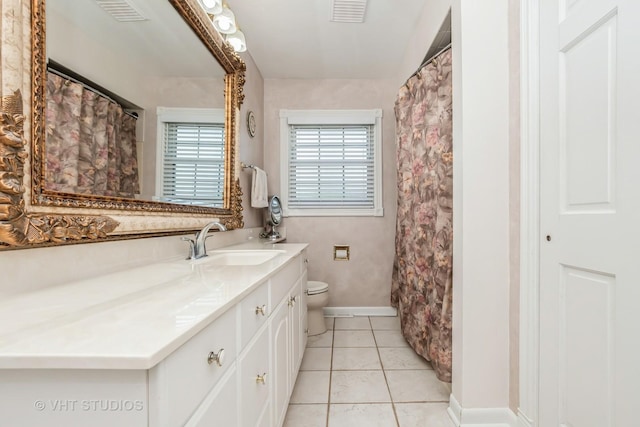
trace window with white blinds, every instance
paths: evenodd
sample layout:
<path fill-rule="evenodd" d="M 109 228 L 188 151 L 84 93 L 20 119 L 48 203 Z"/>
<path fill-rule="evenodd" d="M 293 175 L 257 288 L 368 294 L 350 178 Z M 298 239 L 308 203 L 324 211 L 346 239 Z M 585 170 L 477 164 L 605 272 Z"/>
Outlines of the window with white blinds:
<path fill-rule="evenodd" d="M 160 116 L 163 135 L 161 171 L 159 175 L 161 200 L 173 203 L 187 204 L 211 207 L 223 207 L 223 198 L 225 179 L 224 161 L 225 153 L 225 135 L 224 122 L 214 122 L 214 116 L 207 117 L 212 123 L 195 122 L 202 119 L 193 118 L 194 123 L 180 114 L 168 115 Z M 184 121 L 168 121 L 172 118 L 184 119 Z"/>
<path fill-rule="evenodd" d="M 380 180 L 380 110 L 314 111 L 300 111 L 283 110 L 280 117 L 287 123 L 281 130 L 286 132 L 286 153 L 283 152 L 286 180 L 283 176 L 283 209 L 286 216 L 307 215 L 382 215 Z"/>

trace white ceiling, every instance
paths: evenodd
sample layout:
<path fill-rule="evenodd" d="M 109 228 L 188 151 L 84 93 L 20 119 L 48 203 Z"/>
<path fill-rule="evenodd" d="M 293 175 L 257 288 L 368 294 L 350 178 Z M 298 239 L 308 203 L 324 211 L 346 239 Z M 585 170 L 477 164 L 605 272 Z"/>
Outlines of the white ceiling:
<path fill-rule="evenodd" d="M 334 78 L 359 79 L 396 78 L 409 39 L 414 32 L 418 19 L 427 0 L 368 0 L 364 23 L 343 23 L 329 22 L 332 0 L 226 0 L 246 37 L 248 49 L 264 78 Z M 120 52 L 127 52 L 134 58 L 141 60 L 158 75 L 198 77 L 211 74 L 222 75 L 222 71 L 191 30 L 187 27 L 167 0 L 129 0 L 149 20 L 141 22 L 123 23 L 114 20 L 92 1 L 62 0 L 47 0 L 47 33 L 52 40 L 50 29 L 67 28 L 71 22 L 83 31 L 91 31 L 96 40 L 107 48 Z"/>
<path fill-rule="evenodd" d="M 364 23 L 338 23 L 329 21 L 332 0 L 226 0 L 246 38 L 249 52 L 260 70 L 264 78 L 330 78 L 361 79 L 392 78 L 396 77 L 410 37 L 414 32 L 418 19 L 427 0 L 368 0 Z"/>
<path fill-rule="evenodd" d="M 224 71 L 207 49 L 179 15 L 169 1 L 147 0 L 134 0 L 130 1 L 147 20 L 138 22 L 119 22 L 106 12 L 93 0 L 46 0 L 48 56 L 66 66 L 71 67 L 55 55 L 62 50 L 69 50 L 76 55 L 89 56 L 90 52 L 83 52 L 81 46 L 87 46 L 82 41 L 86 39 L 100 45 L 105 52 L 116 52 L 124 64 L 133 63 L 144 64 L 145 75 L 150 76 L 175 77 L 224 77 Z"/>

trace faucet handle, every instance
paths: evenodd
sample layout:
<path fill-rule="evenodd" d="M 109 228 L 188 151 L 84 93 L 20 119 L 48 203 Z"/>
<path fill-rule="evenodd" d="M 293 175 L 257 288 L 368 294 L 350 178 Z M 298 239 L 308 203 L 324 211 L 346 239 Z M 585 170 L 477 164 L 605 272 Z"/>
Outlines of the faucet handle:
<path fill-rule="evenodd" d="M 189 256 L 185 259 L 190 260 L 195 258 L 195 241 L 189 237 L 183 236 L 181 238 L 182 241 L 186 241 L 189 242 L 190 249 L 189 250 Z"/>

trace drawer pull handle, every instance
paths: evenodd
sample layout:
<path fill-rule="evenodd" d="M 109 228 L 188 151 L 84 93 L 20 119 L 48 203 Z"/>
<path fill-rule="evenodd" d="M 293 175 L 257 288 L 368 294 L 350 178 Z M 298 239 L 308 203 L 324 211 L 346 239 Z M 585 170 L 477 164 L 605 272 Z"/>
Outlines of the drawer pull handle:
<path fill-rule="evenodd" d="M 255 313 L 256 315 L 261 314 L 264 316 L 266 315 L 266 305 L 261 305 L 263 306 L 257 306 L 255 310 Z"/>
<path fill-rule="evenodd" d="M 217 353 L 213 352 L 213 351 L 209 353 L 207 360 L 208 364 L 213 364 L 213 362 L 217 362 L 215 363 L 220 367 L 222 366 L 224 359 L 224 349 L 220 349 Z"/>
<path fill-rule="evenodd" d="M 266 385 L 266 381 L 267 373 L 263 373 L 262 375 L 257 375 L 256 378 L 256 383 L 259 384 Z"/>

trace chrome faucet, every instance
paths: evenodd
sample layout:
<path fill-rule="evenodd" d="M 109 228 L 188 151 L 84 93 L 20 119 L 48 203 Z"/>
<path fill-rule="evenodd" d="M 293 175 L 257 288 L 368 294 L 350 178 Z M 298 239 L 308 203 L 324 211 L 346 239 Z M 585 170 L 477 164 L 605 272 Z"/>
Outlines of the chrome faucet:
<path fill-rule="evenodd" d="M 195 241 L 187 237 L 182 237 L 182 240 L 188 241 L 190 244 L 190 253 L 188 259 L 199 259 L 207 256 L 205 242 L 208 236 L 209 230 L 213 227 L 217 228 L 220 231 L 227 231 L 227 229 L 224 225 L 217 221 L 213 221 L 204 226 L 200 231 L 196 232 Z"/>

